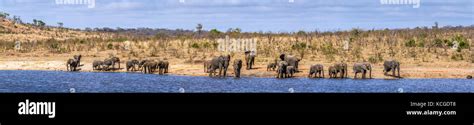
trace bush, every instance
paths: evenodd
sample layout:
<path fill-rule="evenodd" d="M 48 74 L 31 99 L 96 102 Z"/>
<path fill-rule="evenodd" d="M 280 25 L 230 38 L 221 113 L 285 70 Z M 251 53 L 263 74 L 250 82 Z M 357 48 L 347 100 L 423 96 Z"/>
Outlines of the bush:
<path fill-rule="evenodd" d="M 191 48 L 197 49 L 201 48 L 200 47 L 198 43 L 193 43 L 192 45 L 191 43 Z"/>
<path fill-rule="evenodd" d="M 437 40 L 436 38 L 433 42 L 433 46 L 435 47 L 439 47 L 437 48 L 443 47 L 444 43 L 443 44 L 443 40 L 437 38 Z"/>
<path fill-rule="evenodd" d="M 461 35 L 456 35 L 453 39 L 452 37 L 452 41 L 457 41 L 459 44 L 459 49 L 468 49 L 470 46 L 466 38 Z"/>
<path fill-rule="evenodd" d="M 372 63 L 377 63 L 383 61 L 382 55 L 379 53 L 374 56 L 369 57 L 369 62 Z"/>
<path fill-rule="evenodd" d="M 50 44 L 50 48 L 55 50 L 59 49 L 59 43 L 58 42 L 54 42 Z"/>
<path fill-rule="evenodd" d="M 407 47 L 416 47 L 416 43 L 414 39 L 411 39 L 407 41 L 406 40 L 405 45 Z"/>
<path fill-rule="evenodd" d="M 337 48 L 336 50 L 332 45 L 333 44 L 328 43 L 330 44 L 326 44 L 321 47 L 321 50 L 322 52 L 326 57 L 328 59 L 331 61 L 333 61 L 335 59 L 334 56 L 337 52 Z"/>
<path fill-rule="evenodd" d="M 107 48 L 107 49 L 112 50 L 114 47 L 112 43 L 108 43 Z"/>
<path fill-rule="evenodd" d="M 463 55 L 461 54 L 455 54 L 451 56 L 451 59 L 456 61 L 463 60 L 464 60 Z"/>

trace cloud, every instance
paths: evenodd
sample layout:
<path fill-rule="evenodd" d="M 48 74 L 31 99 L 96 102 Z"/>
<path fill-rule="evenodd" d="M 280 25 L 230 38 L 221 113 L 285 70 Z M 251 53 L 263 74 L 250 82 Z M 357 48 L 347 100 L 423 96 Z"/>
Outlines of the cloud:
<path fill-rule="evenodd" d="M 70 26 L 77 28 L 90 27 L 131 27 L 176 28 L 193 29 L 197 23 L 202 23 L 207 27 L 222 30 L 229 28 L 239 27 L 246 31 L 265 31 L 269 30 L 276 31 L 291 31 L 303 29 L 313 30 L 316 29 L 350 29 L 353 27 L 357 27 L 370 29 L 374 27 L 387 27 L 391 28 L 396 27 L 415 27 L 421 25 L 430 25 L 436 21 L 441 23 L 446 22 L 457 25 L 472 25 L 472 20 L 474 20 L 473 4 L 472 0 L 421 0 L 421 7 L 416 9 L 410 6 L 404 5 L 381 5 L 379 0 L 360 0 L 356 1 L 350 0 L 297 0 L 293 3 L 289 3 L 288 0 L 185 0 L 185 3 L 180 3 L 179 0 L 96 0 L 96 8 L 92 9 L 82 6 L 62 6 L 54 5 L 54 0 L 0 0 L 0 11 L 6 11 L 12 14 L 18 15 L 29 20 L 33 18 L 41 18 L 52 23 L 61 21 Z"/>

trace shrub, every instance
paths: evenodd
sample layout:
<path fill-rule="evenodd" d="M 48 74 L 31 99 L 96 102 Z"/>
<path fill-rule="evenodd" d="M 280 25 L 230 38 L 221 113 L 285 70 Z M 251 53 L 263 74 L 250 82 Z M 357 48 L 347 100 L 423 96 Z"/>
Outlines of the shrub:
<path fill-rule="evenodd" d="M 198 49 L 200 48 L 200 45 L 197 43 L 192 43 L 191 46 L 191 48 Z"/>
<path fill-rule="evenodd" d="M 377 63 L 383 61 L 382 55 L 379 53 L 378 53 L 374 56 L 370 56 L 369 58 L 369 62 L 372 63 Z"/>
<path fill-rule="evenodd" d="M 461 35 L 457 35 L 451 39 L 453 40 L 451 41 L 457 41 L 459 44 L 459 49 L 468 49 L 470 46 L 466 38 Z"/>
<path fill-rule="evenodd" d="M 451 56 L 451 59 L 456 61 L 463 60 L 464 60 L 463 55 L 458 53 L 459 54 L 455 54 Z"/>
<path fill-rule="evenodd" d="M 332 45 L 333 44 L 328 43 L 330 44 L 326 44 L 321 47 L 321 50 L 322 52 L 326 57 L 328 59 L 331 61 L 333 61 L 335 59 L 334 56 L 337 52 L 337 48 L 336 50 Z"/>
<path fill-rule="evenodd" d="M 414 39 L 411 39 L 407 41 L 406 40 L 405 45 L 407 47 L 416 47 L 416 43 Z"/>
<path fill-rule="evenodd" d="M 114 47 L 112 43 L 108 43 L 107 48 L 107 49 L 112 50 Z"/>

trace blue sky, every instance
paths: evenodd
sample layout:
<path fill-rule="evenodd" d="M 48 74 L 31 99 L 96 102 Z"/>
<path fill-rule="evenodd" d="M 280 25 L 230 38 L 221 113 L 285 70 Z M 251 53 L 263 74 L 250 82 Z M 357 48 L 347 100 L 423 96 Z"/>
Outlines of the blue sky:
<path fill-rule="evenodd" d="M 85 5 L 58 5 L 55 0 L 0 0 L 0 10 L 19 16 L 25 21 L 30 22 L 34 19 L 44 20 L 47 24 L 56 25 L 57 22 L 63 22 L 66 27 L 80 28 L 91 27 L 110 27 L 135 28 L 140 27 L 180 29 L 193 29 L 199 23 L 203 24 L 205 30 L 216 28 L 223 31 L 232 28 L 238 27 L 245 31 L 258 31 L 289 32 L 301 30 L 312 31 L 316 30 L 323 31 L 345 30 L 355 28 L 371 29 L 396 28 L 403 28 L 421 26 L 431 26 L 437 21 L 440 26 L 450 25 L 454 26 L 461 25 L 467 26 L 474 24 L 474 0 L 421 0 L 420 7 L 415 9 L 412 5 L 383 5 L 380 0 L 295 0 L 291 4 L 290 0 L 95 0 L 95 8 L 89 8 Z"/>

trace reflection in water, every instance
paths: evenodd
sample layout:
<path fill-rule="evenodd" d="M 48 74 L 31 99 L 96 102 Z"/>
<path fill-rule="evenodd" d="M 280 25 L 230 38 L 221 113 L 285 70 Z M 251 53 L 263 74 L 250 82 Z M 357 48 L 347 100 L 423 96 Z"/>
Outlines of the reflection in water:
<path fill-rule="evenodd" d="M 239 93 L 244 92 L 268 92 L 285 93 L 292 92 L 303 93 L 307 92 L 328 93 L 340 93 L 381 92 L 388 93 L 433 92 L 474 92 L 473 80 L 461 79 L 411 79 L 389 80 L 378 79 L 364 80 L 340 79 L 309 79 L 305 78 L 285 79 L 263 78 L 242 78 L 238 79 L 228 78 L 216 78 L 166 75 L 164 76 L 150 74 L 130 73 L 101 73 L 79 72 L 36 71 L 0 71 L 0 92 L 58 92 L 71 93 L 76 92 L 80 93 L 101 92 L 117 92 L 122 93 L 137 92 L 166 93 L 184 93 L 219 92 Z"/>

